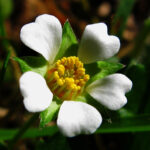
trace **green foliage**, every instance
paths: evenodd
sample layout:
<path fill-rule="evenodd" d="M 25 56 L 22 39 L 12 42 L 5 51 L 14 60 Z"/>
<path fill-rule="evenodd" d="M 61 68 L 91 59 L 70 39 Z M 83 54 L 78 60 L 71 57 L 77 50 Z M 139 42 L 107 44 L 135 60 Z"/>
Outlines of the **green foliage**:
<path fill-rule="evenodd" d="M 23 73 L 28 71 L 32 71 L 40 74 L 43 76 L 46 74 L 47 68 L 48 63 L 47 62 L 41 55 L 41 57 L 27 56 L 25 57 L 20 58 L 16 57 L 12 58 L 19 63 L 21 70 Z"/>
<path fill-rule="evenodd" d="M 109 74 L 115 73 L 116 72 L 124 67 L 124 65 L 119 63 L 113 63 L 105 61 L 98 61 L 97 63 L 98 65 L 98 69 L 99 67 L 102 71 L 101 72 L 102 75 L 100 76 L 104 77 Z"/>
<path fill-rule="evenodd" d="M 111 123 L 106 120 L 103 120 L 103 124 L 101 126 L 95 133 L 116 133 L 133 132 L 145 132 L 150 131 L 150 119 L 149 121 L 150 115 L 136 115 L 131 117 L 116 118 L 112 118 L 112 122 Z M 58 132 L 58 130 L 57 126 L 49 126 L 51 127 L 46 127 L 41 129 L 39 128 L 29 128 L 24 134 L 21 138 L 31 138 L 47 136 L 52 136 Z M 17 133 L 18 129 L 0 129 L 0 140 L 9 140 L 13 138 L 16 133 Z"/>
<path fill-rule="evenodd" d="M 119 63 L 115 63 L 104 61 L 98 61 L 97 63 L 97 67 L 98 67 L 100 71 L 93 76 L 89 81 L 88 84 L 89 84 L 94 81 L 105 77 L 106 76 L 112 74 L 116 72 L 124 67 L 125 66 Z"/>
<path fill-rule="evenodd" d="M 58 130 L 57 126 L 49 126 L 51 127 L 41 128 L 43 129 L 39 128 L 29 128 L 24 134 L 21 138 L 33 138 L 47 136 L 52 136 L 58 132 Z M 0 140 L 9 140 L 13 139 L 14 135 L 16 135 L 16 133 L 20 130 L 18 129 L 0 129 Z"/>
<path fill-rule="evenodd" d="M 150 131 L 150 121 L 149 119 L 150 115 L 136 115 L 129 117 L 117 118 L 111 119 L 111 123 L 109 123 L 106 121 L 104 121 L 100 128 L 95 132 L 97 133 L 115 133 L 132 132 L 140 132 L 144 131 L 142 132 Z"/>
<path fill-rule="evenodd" d="M 54 119 L 55 119 L 55 118 L 57 115 L 59 109 L 62 102 L 62 101 L 55 97 L 54 97 L 52 102 L 48 108 L 44 111 L 40 113 L 40 119 L 41 117 L 40 123 L 40 127 L 44 127 L 45 125 Z"/>
<path fill-rule="evenodd" d="M 62 38 L 62 42 L 58 53 L 55 59 L 56 60 L 62 58 L 63 56 L 67 56 L 76 55 L 78 46 L 78 42 L 74 33 L 69 22 L 67 21 L 66 21 L 63 28 Z"/>

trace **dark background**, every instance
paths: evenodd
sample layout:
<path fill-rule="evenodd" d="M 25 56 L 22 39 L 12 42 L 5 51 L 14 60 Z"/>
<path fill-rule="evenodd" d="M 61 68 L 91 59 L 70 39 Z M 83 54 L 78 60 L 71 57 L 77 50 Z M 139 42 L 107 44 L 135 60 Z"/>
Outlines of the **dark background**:
<path fill-rule="evenodd" d="M 21 43 L 19 36 L 21 27 L 25 24 L 33 21 L 38 15 L 46 13 L 56 16 L 61 22 L 63 25 L 67 18 L 79 40 L 86 25 L 98 22 L 105 22 L 109 28 L 109 34 L 117 35 L 121 41 L 121 49 L 117 56 L 121 63 L 127 66 L 120 71 L 128 76 L 133 82 L 133 88 L 131 92 L 127 94 L 128 100 L 128 104 L 121 110 L 115 113 L 108 111 L 109 115 L 105 114 L 104 120 L 112 119 L 112 127 L 118 129 L 118 133 L 102 133 L 90 135 L 82 135 L 72 138 L 65 138 L 59 133 L 58 133 L 51 137 L 46 137 L 18 140 L 15 150 L 29 150 L 33 149 L 40 150 L 76 150 L 80 149 L 93 150 L 149 150 L 150 148 L 149 144 L 150 138 L 150 92 L 150 48 L 150 19 L 148 18 L 150 14 L 150 2 L 147 0 L 94 0 L 0 0 L 0 65 L 1 77 L 4 80 L 0 80 L 0 129 L 12 129 L 21 127 L 28 119 L 31 115 L 24 108 L 18 85 L 18 81 L 21 74 L 19 66 L 12 58 L 14 56 L 23 56 L 36 55 L 38 54 L 32 51 Z M 9 50 L 11 50 L 11 56 L 4 77 L 3 76 L 3 66 Z M 0 139 L 0 149 L 7 149 L 8 140 L 4 141 Z M 133 129 L 136 124 L 139 128 L 139 132 L 133 132 Z M 12 48 L 6 46 L 5 41 L 8 40 Z M 113 119 L 120 116 L 116 123 Z M 129 127 L 127 132 L 124 127 Z M 145 130 L 146 128 L 146 132 L 142 132 Z M 35 125 L 37 127 L 36 122 Z"/>

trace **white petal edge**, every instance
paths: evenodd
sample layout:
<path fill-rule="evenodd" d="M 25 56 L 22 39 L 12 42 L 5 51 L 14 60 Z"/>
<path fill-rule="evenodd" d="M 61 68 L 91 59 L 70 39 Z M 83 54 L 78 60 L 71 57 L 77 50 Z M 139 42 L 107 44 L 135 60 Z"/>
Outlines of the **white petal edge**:
<path fill-rule="evenodd" d="M 94 81 L 94 82 L 89 85 L 86 89 L 87 92 L 96 100 L 100 103 L 102 104 L 111 110 L 117 110 L 124 106 L 127 102 L 127 98 L 125 97 L 125 93 L 131 90 L 132 86 L 132 84 L 131 80 L 126 77 L 126 76 L 122 74 L 117 74 L 117 73 L 108 76 L 102 79 Z"/>
<path fill-rule="evenodd" d="M 57 122 L 57 126 L 58 126 L 63 135 L 70 137 L 73 137 L 79 134 L 90 134 L 95 132 L 97 128 L 101 125 L 102 121 L 102 118 L 99 112 L 92 106 L 88 104 L 82 102 L 68 101 L 64 101 L 62 105 L 61 106 L 58 116 Z"/>
<path fill-rule="evenodd" d="M 92 63 L 99 60 L 103 60 L 109 58 L 113 56 L 119 51 L 120 45 L 120 41 L 118 37 L 110 35 L 109 36 L 107 32 L 107 28 L 106 24 L 102 23 L 97 23 L 95 24 L 87 25 L 83 33 L 79 47 L 78 54 L 78 56 L 82 62 L 88 64 L 88 63 Z"/>
<path fill-rule="evenodd" d="M 51 103 L 53 96 L 53 95 L 49 89 L 44 78 L 40 75 L 37 73 L 30 71 L 25 73 L 24 73 L 21 77 L 19 81 L 20 83 L 20 89 L 22 94 L 24 98 L 23 102 L 26 109 L 30 112 L 40 112 L 46 109 Z"/>
<path fill-rule="evenodd" d="M 44 56 L 45 59 L 51 63 L 53 62 L 58 51 L 61 43 L 62 37 L 62 27 L 58 19 L 55 17 L 51 15 L 45 14 L 38 16 L 35 21 L 35 22 L 27 24 L 23 26 L 20 33 L 20 37 L 23 43 L 30 48 Z"/>

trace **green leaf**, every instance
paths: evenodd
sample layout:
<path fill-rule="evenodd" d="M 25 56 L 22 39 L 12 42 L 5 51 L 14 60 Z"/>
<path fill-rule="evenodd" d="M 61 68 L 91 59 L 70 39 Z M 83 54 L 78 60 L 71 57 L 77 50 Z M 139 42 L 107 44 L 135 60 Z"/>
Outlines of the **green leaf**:
<path fill-rule="evenodd" d="M 112 118 L 112 122 L 110 124 L 107 120 L 103 119 L 103 122 L 101 126 L 95 133 L 117 133 L 134 132 L 146 132 L 150 131 L 150 115 L 148 114 L 141 114 L 143 115 L 138 115 L 131 117 L 116 118 Z M 21 138 L 23 139 L 26 138 L 33 138 L 47 136 L 52 136 L 58 132 L 58 130 L 57 126 L 49 126 L 51 127 L 47 127 L 40 129 L 42 128 L 29 128 L 24 134 Z M 18 129 L 0 129 L 0 140 L 9 140 L 13 138 L 14 136 L 18 131 Z"/>
<path fill-rule="evenodd" d="M 62 38 L 62 42 L 58 53 L 55 59 L 56 60 L 57 60 L 63 57 L 64 56 L 69 56 L 73 55 L 71 56 L 76 56 L 78 46 L 78 42 L 74 33 L 69 22 L 67 21 L 66 21 L 63 28 Z"/>
<path fill-rule="evenodd" d="M 116 72 L 124 67 L 124 65 L 119 63 L 115 63 L 104 61 L 99 61 L 98 60 L 97 65 L 100 70 L 100 72 L 99 72 L 92 77 L 88 82 L 88 84 L 89 84 L 96 80 L 103 78 L 108 75 L 112 74 Z"/>
<path fill-rule="evenodd" d="M 98 61 L 97 64 L 98 64 L 98 68 L 102 69 L 103 70 L 107 71 L 106 75 L 107 74 L 111 74 L 116 72 L 124 67 L 124 65 L 119 63 L 115 63 L 104 61 Z"/>
<path fill-rule="evenodd" d="M 19 63 L 21 70 L 23 73 L 28 71 L 32 71 L 40 74 L 43 76 L 46 74 L 47 68 L 48 63 L 47 62 L 43 57 L 36 57 L 32 56 L 29 56 L 20 58 L 16 57 L 12 58 Z"/>
<path fill-rule="evenodd" d="M 51 127 L 41 128 L 43 129 L 39 128 L 29 128 L 24 134 L 21 138 L 23 139 L 26 138 L 33 138 L 47 136 L 53 136 L 56 132 L 57 134 L 58 130 L 57 126 L 49 126 Z M 20 130 L 18 129 L 0 129 L 0 140 L 9 140 L 13 139 L 14 135 L 16 135 L 16 133 Z"/>
<path fill-rule="evenodd" d="M 40 119 L 41 117 L 40 123 L 40 127 L 44 127 L 45 125 L 54 119 L 55 119 L 55 118 L 57 114 L 59 109 L 62 102 L 61 100 L 55 97 L 54 97 L 52 102 L 48 108 L 44 111 L 40 113 Z"/>
<path fill-rule="evenodd" d="M 111 119 L 112 120 L 111 122 L 113 123 L 108 123 L 108 121 L 104 120 L 104 121 L 101 126 L 96 132 L 97 133 L 116 133 L 133 132 L 143 132 L 150 131 L 150 115 L 144 114 L 142 115 L 137 115 L 130 117 L 117 118 Z"/>

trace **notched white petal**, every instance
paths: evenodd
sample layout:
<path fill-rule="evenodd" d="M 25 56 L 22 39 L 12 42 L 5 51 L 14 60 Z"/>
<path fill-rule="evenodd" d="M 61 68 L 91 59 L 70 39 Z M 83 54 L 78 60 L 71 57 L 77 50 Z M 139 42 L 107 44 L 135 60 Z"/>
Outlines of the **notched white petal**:
<path fill-rule="evenodd" d="M 78 55 L 80 59 L 83 63 L 91 63 L 99 60 L 103 60 L 111 57 L 116 54 L 119 50 L 120 46 L 120 40 L 116 36 L 108 35 L 107 30 L 107 26 L 103 23 L 97 23 L 95 24 L 87 25 L 83 33 L 79 47 L 78 54 Z"/>
<path fill-rule="evenodd" d="M 52 15 L 44 14 L 45 15 L 41 15 L 36 18 L 35 22 L 27 24 L 23 26 L 20 33 L 20 37 L 22 41 L 25 45 L 39 53 L 44 56 L 46 60 L 47 60 L 51 63 L 53 62 L 58 51 L 61 43 L 62 35 L 62 28 L 60 23 L 58 19 Z"/>
<path fill-rule="evenodd" d="M 131 90 L 132 86 L 132 84 L 131 80 L 126 77 L 126 76 L 122 74 L 117 74 L 117 73 L 108 76 L 102 79 L 98 80 L 95 81 L 88 86 L 86 90 L 92 97 L 102 104 L 108 108 L 112 110 L 117 110 L 124 106 L 127 102 L 127 98 L 125 97 L 125 93 Z"/>
<path fill-rule="evenodd" d="M 90 134 L 96 131 L 97 128 L 101 125 L 102 119 L 102 118 L 99 112 L 93 107 L 88 104 L 80 102 L 70 101 L 64 101 L 64 103 L 62 104 L 58 115 L 57 124 L 61 132 L 66 136 L 71 137 L 75 136 L 79 134 Z"/>
<path fill-rule="evenodd" d="M 40 112 L 46 109 L 51 103 L 53 96 L 46 83 L 45 79 L 40 75 L 34 72 L 30 71 L 23 74 L 20 79 L 20 89 L 22 94 L 24 98 L 24 100 L 23 100 L 25 108 L 30 112 Z"/>

